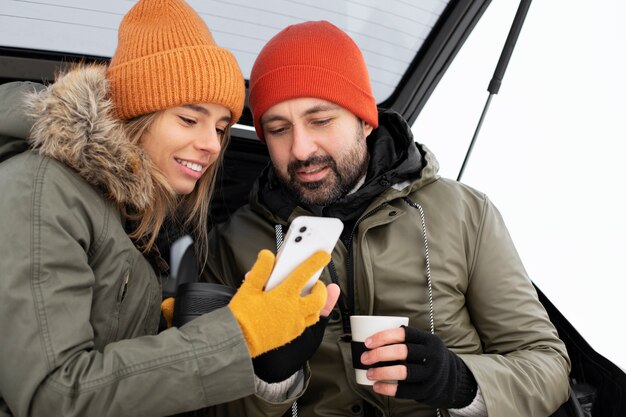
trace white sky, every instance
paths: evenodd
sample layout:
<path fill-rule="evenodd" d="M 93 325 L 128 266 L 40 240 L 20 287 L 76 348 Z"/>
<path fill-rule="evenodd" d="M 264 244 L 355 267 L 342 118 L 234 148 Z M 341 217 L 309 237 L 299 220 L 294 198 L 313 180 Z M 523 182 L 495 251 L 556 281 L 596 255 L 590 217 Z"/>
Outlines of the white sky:
<path fill-rule="evenodd" d="M 583 1 L 582 0 L 533 1 L 498 95 L 494 96 L 462 181 L 488 194 L 501 211 L 531 278 L 591 345 L 599 353 L 626 370 L 626 352 L 623 320 L 626 316 L 626 300 L 624 291 L 626 248 L 626 124 L 626 26 L 621 23 L 626 16 L 626 6 L 623 0 Z M 511 0 L 494 0 L 447 72 L 414 126 L 415 137 L 434 151 L 442 167 L 440 173 L 445 177 L 456 178 L 488 94 L 487 89 L 519 2 Z"/>

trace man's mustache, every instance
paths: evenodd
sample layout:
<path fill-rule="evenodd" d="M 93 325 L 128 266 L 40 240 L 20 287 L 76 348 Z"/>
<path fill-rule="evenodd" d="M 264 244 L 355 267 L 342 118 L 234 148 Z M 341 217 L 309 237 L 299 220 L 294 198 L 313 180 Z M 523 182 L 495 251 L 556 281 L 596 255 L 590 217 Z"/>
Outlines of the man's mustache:
<path fill-rule="evenodd" d="M 311 165 L 327 165 L 332 169 L 336 171 L 336 164 L 333 158 L 327 155 L 320 155 L 316 156 L 313 156 L 302 161 L 293 161 L 288 164 L 288 171 L 292 176 L 299 170 L 306 168 Z"/>

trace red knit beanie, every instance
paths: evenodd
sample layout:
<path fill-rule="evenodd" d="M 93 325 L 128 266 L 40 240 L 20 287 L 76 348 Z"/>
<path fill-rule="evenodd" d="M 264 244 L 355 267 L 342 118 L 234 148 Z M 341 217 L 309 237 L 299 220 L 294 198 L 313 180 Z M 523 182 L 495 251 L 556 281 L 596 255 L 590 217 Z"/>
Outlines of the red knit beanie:
<path fill-rule="evenodd" d="M 368 71 L 361 52 L 356 44 L 346 33 L 327 21 L 304 22 L 287 27 L 272 38 L 261 51 L 253 66 L 249 82 L 249 106 L 251 110 L 257 135 L 264 141 L 260 118 L 270 107 L 285 100 L 304 97 L 319 98 L 335 103 L 346 109 L 375 128 L 378 126 L 378 115 L 375 98 L 372 93 Z"/>

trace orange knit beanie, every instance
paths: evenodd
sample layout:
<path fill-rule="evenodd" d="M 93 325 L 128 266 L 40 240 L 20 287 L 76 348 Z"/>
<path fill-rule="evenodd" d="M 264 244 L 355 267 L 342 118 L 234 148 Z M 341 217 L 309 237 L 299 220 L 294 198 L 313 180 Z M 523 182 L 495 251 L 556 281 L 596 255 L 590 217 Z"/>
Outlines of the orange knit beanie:
<path fill-rule="evenodd" d="M 327 21 L 317 21 L 297 24 L 287 27 L 272 38 L 262 49 L 255 62 L 251 72 L 249 87 L 250 91 L 249 103 L 258 137 L 263 141 L 263 134 L 259 119 L 273 105 L 289 99 L 304 97 L 320 98 L 337 104 L 351 112 L 374 127 L 378 127 L 378 115 L 375 98 L 372 93 L 368 71 L 361 52 L 356 44 L 346 33 Z"/>
<path fill-rule="evenodd" d="M 232 52 L 217 46 L 205 22 L 184 0 L 140 0 L 124 17 L 118 30 L 118 45 L 107 72 L 107 77 L 111 84 L 111 94 L 118 116 L 125 120 L 141 115 L 184 104 L 203 103 L 214 103 L 223 105 L 231 111 L 232 124 L 241 116 L 245 95 L 244 79 Z"/>

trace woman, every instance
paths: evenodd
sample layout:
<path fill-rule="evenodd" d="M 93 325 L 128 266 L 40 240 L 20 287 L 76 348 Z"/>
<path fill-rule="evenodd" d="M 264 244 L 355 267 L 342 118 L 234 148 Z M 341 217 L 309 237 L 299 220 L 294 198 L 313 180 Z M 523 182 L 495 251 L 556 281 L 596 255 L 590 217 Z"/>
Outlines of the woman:
<path fill-rule="evenodd" d="M 31 150 L 19 153 L 20 144 L 3 136 L 0 145 L 0 208 L 4 214 L 0 218 L 0 316 L 0 415 L 90 416 L 169 415 L 236 399 L 263 390 L 263 382 L 255 378 L 251 359 L 291 341 L 317 320 L 328 294 L 321 283 L 308 296 L 300 297 L 299 290 L 311 274 L 328 262 L 328 254 L 319 253 L 305 262 L 275 291 L 261 291 L 273 263 L 273 254 L 263 251 L 229 306 L 199 317 L 183 327 L 156 334 L 160 315 L 161 288 L 154 269 L 163 265 L 153 243 L 165 219 L 179 222 L 194 235 L 200 257 L 206 256 L 206 218 L 217 167 L 232 124 L 240 117 L 244 98 L 244 81 L 233 55 L 216 45 L 202 19 L 183 0 L 141 0 L 129 11 L 120 25 L 118 47 L 109 66 L 79 66 L 60 76 L 54 84 L 28 97 L 27 103 L 34 122 L 30 139 Z M 33 89 L 31 84 L 4 86 L 3 106 L 18 109 L 24 88 Z M 1 121 L 8 132 L 20 131 L 14 128 L 16 118 Z M 280 389 L 283 394 L 294 381 L 293 375 Z M 335 295 L 329 296 L 324 312 L 334 303 Z"/>

